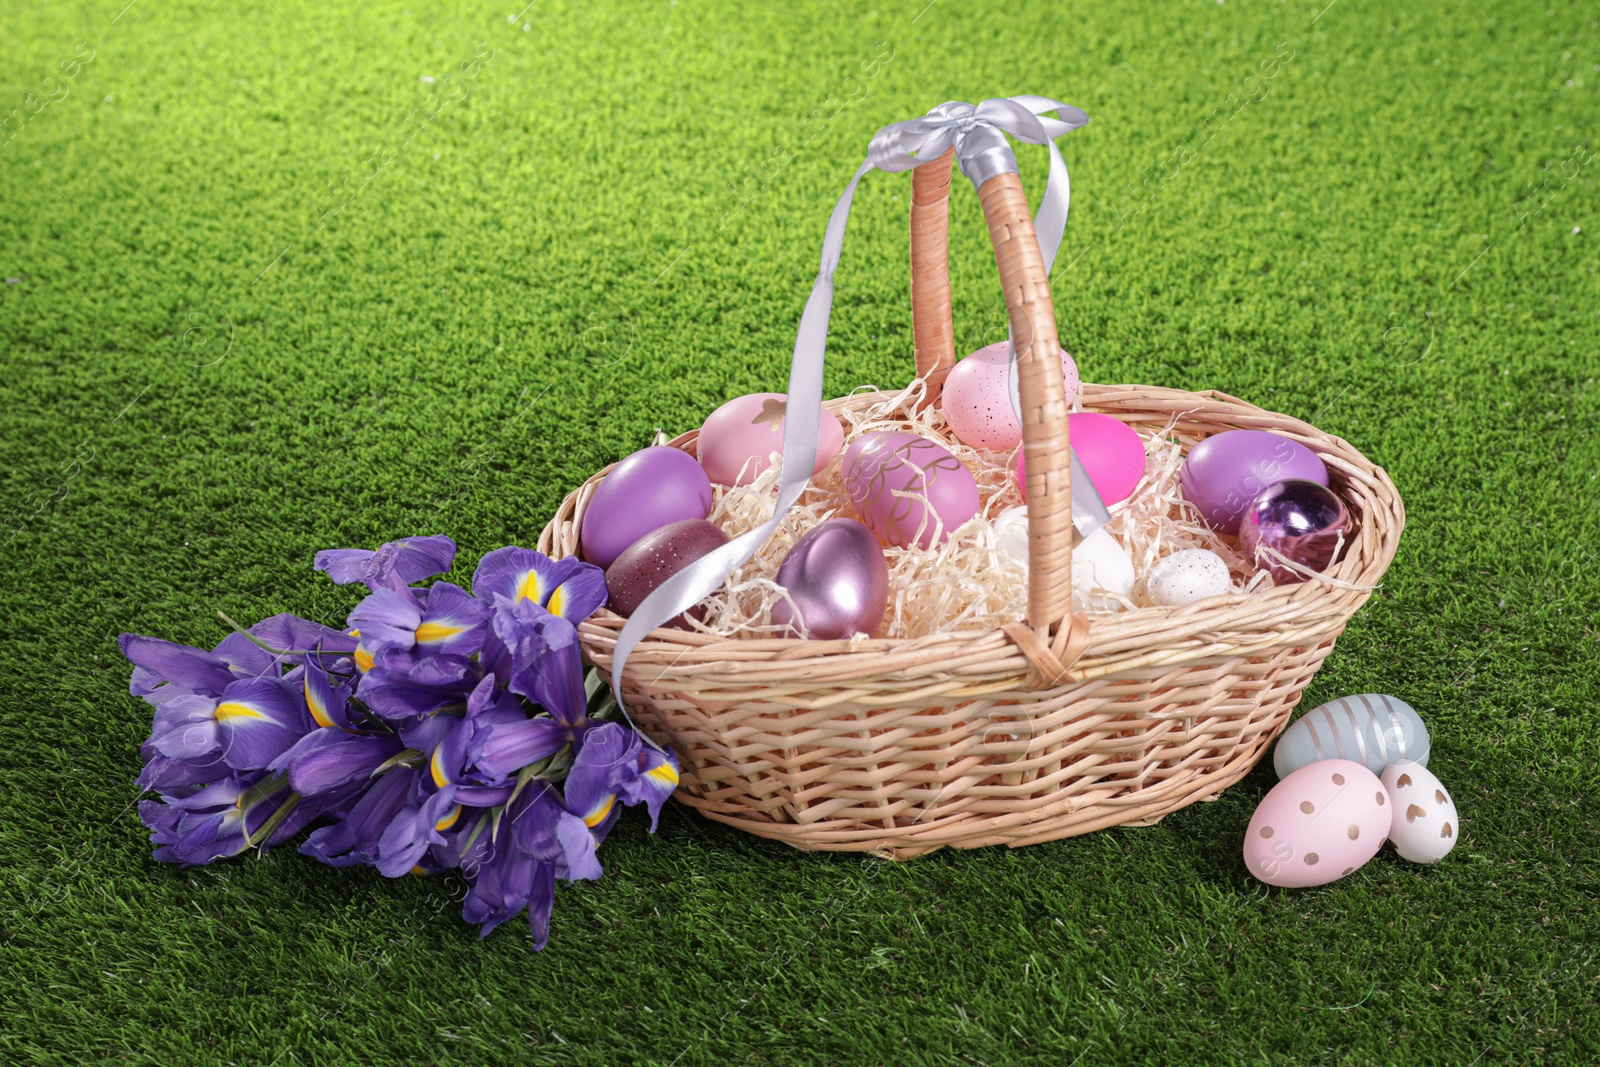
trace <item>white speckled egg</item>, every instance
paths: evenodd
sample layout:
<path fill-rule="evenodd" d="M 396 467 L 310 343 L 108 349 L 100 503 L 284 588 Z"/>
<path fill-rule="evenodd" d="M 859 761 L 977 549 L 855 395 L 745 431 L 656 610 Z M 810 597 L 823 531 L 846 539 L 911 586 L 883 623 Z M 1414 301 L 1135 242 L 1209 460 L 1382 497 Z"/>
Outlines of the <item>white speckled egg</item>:
<path fill-rule="evenodd" d="M 1363 765 L 1346 760 L 1325 760 L 1307 765 L 1286 777 L 1267 793 L 1250 821 L 1243 850 L 1245 863 L 1253 876 L 1270 885 L 1294 888 L 1322 885 L 1351 873 L 1377 854 L 1390 830 L 1390 802 L 1382 781 Z"/>
<path fill-rule="evenodd" d="M 1009 554 L 1026 564 L 1028 560 L 1028 508 L 1024 505 L 1006 509 L 996 516 L 992 523 L 999 546 Z"/>
<path fill-rule="evenodd" d="M 1418 863 L 1431 864 L 1439 861 L 1454 847 L 1459 831 L 1459 816 L 1453 801 L 1436 776 L 1418 762 L 1403 759 L 1386 767 L 1381 778 L 1392 803 L 1391 823 L 1388 835 L 1402 858 Z"/>
<path fill-rule="evenodd" d="M 1180 606 L 1227 593 L 1232 589 L 1231 577 L 1226 563 L 1214 552 L 1198 548 L 1179 551 L 1159 560 L 1147 575 L 1147 591 L 1152 602 L 1159 605 Z"/>
<path fill-rule="evenodd" d="M 1103 526 L 1085 537 L 1073 550 L 1071 563 L 1074 608 L 1079 611 L 1092 610 L 1117 610 L 1121 603 L 1107 594 L 1126 596 L 1132 592 L 1136 575 L 1128 551 Z"/>

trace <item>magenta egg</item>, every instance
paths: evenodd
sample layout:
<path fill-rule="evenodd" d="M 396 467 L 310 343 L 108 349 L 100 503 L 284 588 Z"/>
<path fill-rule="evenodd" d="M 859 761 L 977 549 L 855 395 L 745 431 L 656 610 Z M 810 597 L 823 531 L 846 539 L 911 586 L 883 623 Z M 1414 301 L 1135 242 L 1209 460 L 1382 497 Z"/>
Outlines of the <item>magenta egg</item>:
<path fill-rule="evenodd" d="M 950 532 L 977 514 L 980 499 L 973 476 L 954 455 L 937 443 L 908 432 L 865 433 L 848 447 L 843 459 L 844 484 L 859 517 L 883 543 L 895 547 L 928 547 L 947 540 Z"/>
<path fill-rule="evenodd" d="M 1006 451 L 1016 448 L 1021 442 L 1021 429 L 1011 405 L 1008 388 L 1008 370 L 1010 359 L 1010 342 L 1003 341 L 977 349 L 954 366 L 943 385 L 940 404 L 952 432 L 960 441 L 974 448 Z M 1060 354 L 1066 401 L 1071 402 L 1079 389 L 1079 375 L 1074 361 L 1063 348 Z"/>
<path fill-rule="evenodd" d="M 647 596 L 668 579 L 696 561 L 728 542 L 729 538 L 715 523 L 705 519 L 689 519 L 669 524 L 646 535 L 619 555 L 605 573 L 610 608 L 623 617 L 630 617 Z M 682 629 L 690 629 L 682 614 L 663 625 Z"/>
<path fill-rule="evenodd" d="M 1126 499 L 1133 493 L 1145 471 L 1146 455 L 1143 442 L 1136 431 L 1119 419 L 1095 412 L 1075 412 L 1068 415 L 1068 432 L 1070 445 L 1104 503 L 1109 506 Z M 1026 471 L 1025 452 L 1019 452 L 1017 459 L 1018 484 L 1026 500 Z"/>
<path fill-rule="evenodd" d="M 1308 480 L 1327 487 L 1330 478 L 1324 462 L 1306 446 L 1279 434 L 1254 430 L 1230 430 L 1208 437 L 1191 448 L 1180 471 L 1180 487 L 1185 498 L 1196 506 L 1207 524 L 1222 533 L 1235 534 L 1244 511 L 1267 486 L 1289 479 Z"/>
<path fill-rule="evenodd" d="M 669 446 L 652 446 L 633 453 L 618 463 L 597 487 L 584 512 L 580 534 L 581 554 L 584 560 L 606 569 L 628 547 L 648 533 L 672 523 L 688 519 L 703 519 L 711 510 L 713 499 L 711 483 L 704 469 L 691 455 Z"/>
<path fill-rule="evenodd" d="M 802 536 L 787 554 L 776 575 L 776 582 L 787 592 L 789 600 L 779 599 L 772 607 L 772 620 L 779 625 L 790 625 L 803 636 L 821 640 L 844 639 L 858 632 L 873 636 L 881 628 L 888 595 L 888 568 L 878 540 L 869 528 L 852 518 L 838 518 L 822 522 Z"/>
<path fill-rule="evenodd" d="M 1284 565 L 1264 549 L 1273 550 L 1297 564 L 1318 572 L 1325 570 L 1352 539 L 1355 531 L 1354 519 L 1343 501 L 1330 489 L 1311 481 L 1292 479 L 1268 486 L 1246 510 L 1239 526 L 1241 552 L 1259 567 L 1268 571 L 1279 584 L 1303 581 L 1305 576 Z"/>
<path fill-rule="evenodd" d="M 697 451 L 701 463 L 713 482 L 729 486 L 750 484 L 769 467 L 771 453 L 781 453 L 787 395 L 779 393 L 756 393 L 735 398 L 717 408 L 705 421 L 697 437 Z M 817 453 L 812 473 L 819 474 L 833 462 L 843 445 L 843 429 L 837 417 L 824 408 L 820 421 Z"/>

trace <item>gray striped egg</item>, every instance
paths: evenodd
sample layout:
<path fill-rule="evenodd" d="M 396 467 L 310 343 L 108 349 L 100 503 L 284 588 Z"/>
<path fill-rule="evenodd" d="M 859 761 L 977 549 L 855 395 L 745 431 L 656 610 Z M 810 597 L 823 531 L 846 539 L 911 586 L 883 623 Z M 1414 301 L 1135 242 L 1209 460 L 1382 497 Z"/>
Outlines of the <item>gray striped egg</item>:
<path fill-rule="evenodd" d="M 1280 779 L 1311 763 L 1325 759 L 1344 759 L 1366 765 L 1374 774 L 1381 775 L 1386 765 L 1406 758 L 1426 767 L 1431 745 L 1425 725 L 1410 704 L 1386 694 L 1361 694 L 1332 700 L 1304 714 L 1286 730 L 1278 742 L 1274 754 L 1274 767 Z"/>

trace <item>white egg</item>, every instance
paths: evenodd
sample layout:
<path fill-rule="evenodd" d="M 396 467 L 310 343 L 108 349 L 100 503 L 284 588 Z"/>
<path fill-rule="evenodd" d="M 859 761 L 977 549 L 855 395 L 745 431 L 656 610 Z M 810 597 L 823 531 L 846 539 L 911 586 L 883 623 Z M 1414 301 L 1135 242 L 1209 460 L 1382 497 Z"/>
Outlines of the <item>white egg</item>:
<path fill-rule="evenodd" d="M 1026 564 L 1028 560 L 1028 508 L 1024 505 L 1007 509 L 996 516 L 992 523 L 999 545 L 1006 552 Z"/>
<path fill-rule="evenodd" d="M 1152 602 L 1159 605 L 1182 606 L 1204 599 L 1225 594 L 1232 589 L 1231 577 L 1226 563 L 1214 552 L 1199 548 L 1179 551 L 1159 560 L 1148 574 L 1147 589 Z"/>
<path fill-rule="evenodd" d="M 1403 760 L 1386 766 L 1381 777 L 1392 804 L 1389 837 L 1401 857 L 1416 863 L 1430 864 L 1437 862 L 1451 851 L 1459 835 L 1459 816 L 1453 801 L 1434 773 L 1415 761 Z"/>
<path fill-rule="evenodd" d="M 1073 551 L 1071 566 L 1074 591 L 1073 598 L 1075 610 L 1117 610 L 1123 605 L 1108 594 L 1130 595 L 1134 586 L 1135 574 L 1132 561 L 1126 549 L 1103 526 L 1085 537 Z"/>

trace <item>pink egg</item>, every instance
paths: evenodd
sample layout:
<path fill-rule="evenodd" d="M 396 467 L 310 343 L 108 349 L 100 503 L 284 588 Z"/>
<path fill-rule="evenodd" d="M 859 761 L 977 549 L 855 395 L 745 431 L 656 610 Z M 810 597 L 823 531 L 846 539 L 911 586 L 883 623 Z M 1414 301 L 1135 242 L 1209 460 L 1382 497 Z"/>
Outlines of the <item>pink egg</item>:
<path fill-rule="evenodd" d="M 1382 781 L 1363 765 L 1346 760 L 1321 760 L 1304 766 L 1281 780 L 1262 800 L 1249 824 L 1243 850 L 1245 864 L 1253 876 L 1271 885 L 1296 888 L 1326 884 L 1353 872 L 1377 854 L 1389 832 L 1391 821 L 1390 802 Z"/>
<path fill-rule="evenodd" d="M 977 514 L 980 497 L 972 474 L 955 456 L 935 442 L 905 431 L 862 434 L 844 453 L 843 468 L 846 489 L 859 517 L 883 543 L 896 547 L 918 546 L 924 548 L 947 540 L 950 532 Z"/>
<path fill-rule="evenodd" d="M 951 371 L 943 387 L 941 405 L 952 432 L 961 441 L 971 447 L 1004 451 L 1016 448 L 1021 443 L 1021 430 L 1011 406 L 1007 386 L 1007 370 L 1009 359 L 1009 342 L 1003 341 L 979 349 L 962 359 Z M 1074 362 L 1063 348 L 1061 355 L 1066 400 L 1070 403 L 1079 389 L 1079 375 Z"/>
<path fill-rule="evenodd" d="M 1109 506 L 1129 498 L 1145 472 L 1146 456 L 1143 441 L 1129 425 L 1111 416 L 1090 412 L 1069 413 L 1068 431 L 1070 444 L 1105 504 Z M 1020 451 L 1017 458 L 1018 483 L 1025 500 L 1027 491 L 1025 453 Z"/>
<path fill-rule="evenodd" d="M 713 482 L 729 486 L 750 484 L 770 466 L 770 454 L 782 452 L 784 419 L 786 411 L 786 393 L 758 393 L 738 397 L 723 404 L 706 419 L 697 438 L 698 458 Z M 830 465 L 843 446 L 843 429 L 836 416 L 824 408 L 820 422 L 817 456 L 812 473 L 819 474 Z"/>

